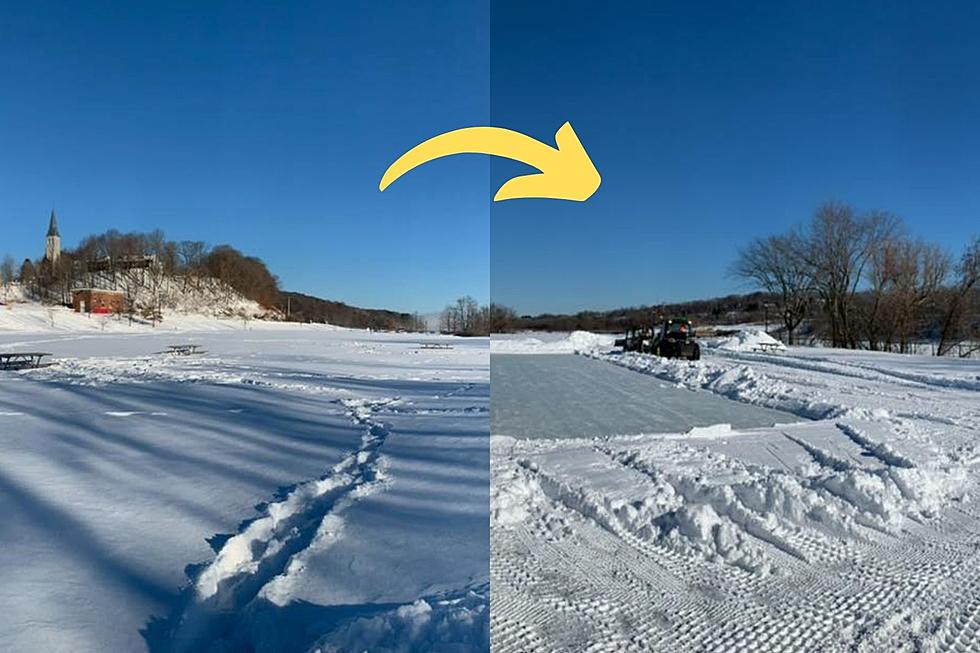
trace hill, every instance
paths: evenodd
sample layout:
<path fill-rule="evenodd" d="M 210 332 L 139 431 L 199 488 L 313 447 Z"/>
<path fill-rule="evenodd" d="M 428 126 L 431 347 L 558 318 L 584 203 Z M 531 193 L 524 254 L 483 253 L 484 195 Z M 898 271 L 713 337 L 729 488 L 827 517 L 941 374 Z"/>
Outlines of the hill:
<path fill-rule="evenodd" d="M 282 291 L 280 301 L 286 310 L 286 319 L 290 321 L 326 323 L 342 327 L 393 330 L 401 329 L 421 331 L 426 330 L 426 326 L 419 316 L 382 309 L 369 309 L 351 306 L 342 302 L 333 301 L 297 292 Z"/>
<path fill-rule="evenodd" d="M 418 316 L 389 310 L 360 308 L 339 302 L 281 289 L 279 280 L 259 257 L 249 256 L 228 245 L 211 246 L 199 241 L 169 241 L 161 231 L 124 233 L 110 230 L 83 238 L 77 247 L 60 250 L 53 259 L 25 260 L 17 272 L 9 256 L 4 262 L 3 282 L 7 289 L 18 283 L 21 298 L 52 305 L 71 305 L 73 289 L 96 288 L 119 292 L 125 296 L 126 313 L 130 320 L 137 318 L 155 323 L 174 313 L 245 319 L 264 319 L 326 323 L 353 328 L 428 331 L 424 320 Z M 56 233 L 57 226 L 52 215 L 52 233 Z"/>

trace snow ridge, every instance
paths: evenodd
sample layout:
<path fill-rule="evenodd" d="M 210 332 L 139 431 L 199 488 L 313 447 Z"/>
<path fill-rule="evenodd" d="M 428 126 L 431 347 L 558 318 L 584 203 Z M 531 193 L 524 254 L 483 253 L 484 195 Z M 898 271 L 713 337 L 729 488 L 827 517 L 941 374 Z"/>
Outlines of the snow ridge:
<path fill-rule="evenodd" d="M 856 428 L 845 423 L 837 423 L 837 428 L 850 439 L 865 450 L 868 454 L 880 460 L 886 465 L 909 469 L 917 467 L 910 459 L 898 453 L 888 444 L 884 442 L 876 442 L 872 440 L 865 434 Z"/>

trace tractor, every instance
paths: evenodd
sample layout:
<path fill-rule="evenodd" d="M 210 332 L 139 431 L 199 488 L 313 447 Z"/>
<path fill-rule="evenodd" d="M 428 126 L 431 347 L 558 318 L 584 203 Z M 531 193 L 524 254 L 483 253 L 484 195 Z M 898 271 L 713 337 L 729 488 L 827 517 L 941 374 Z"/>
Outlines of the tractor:
<path fill-rule="evenodd" d="M 666 318 L 658 330 L 650 326 L 628 329 L 624 338 L 615 341 L 616 346 L 622 347 L 624 352 L 633 352 L 653 354 L 667 358 L 684 358 L 695 361 L 700 359 L 700 346 L 695 340 L 695 331 L 691 321 L 684 317 Z"/>

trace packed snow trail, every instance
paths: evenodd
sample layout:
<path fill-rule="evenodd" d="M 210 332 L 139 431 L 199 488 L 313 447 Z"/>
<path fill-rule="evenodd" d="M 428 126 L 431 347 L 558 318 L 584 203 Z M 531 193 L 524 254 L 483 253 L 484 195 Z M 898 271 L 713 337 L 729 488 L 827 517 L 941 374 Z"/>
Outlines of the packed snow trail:
<path fill-rule="evenodd" d="M 371 414 L 374 408 L 389 401 L 365 403 L 347 400 L 343 402 L 348 406 L 352 420 L 366 428 L 360 447 L 338 463 L 324 477 L 299 484 L 282 499 L 266 505 L 261 516 L 249 522 L 243 530 L 227 539 L 212 562 L 195 574 L 187 594 L 186 603 L 159 649 L 179 653 L 252 649 L 256 644 L 247 639 L 252 636 L 249 610 L 253 601 L 274 595 L 276 579 L 289 573 L 291 565 L 302 564 L 299 559 L 306 548 L 315 547 L 321 552 L 344 527 L 343 514 L 358 499 L 383 489 L 388 481 L 381 449 L 389 433 L 384 424 L 373 420 Z"/>
<path fill-rule="evenodd" d="M 721 398 L 795 414 L 796 423 L 746 429 L 724 425 L 667 432 L 660 428 L 597 432 L 590 438 L 533 439 L 536 427 L 554 437 L 553 425 L 528 421 L 506 430 L 499 425 L 515 424 L 514 417 L 492 424 L 491 576 L 494 598 L 491 628 L 495 651 L 885 651 L 980 651 L 980 510 L 975 501 L 980 459 L 980 396 L 972 386 L 977 362 L 930 362 L 899 356 L 814 352 L 792 348 L 773 355 L 706 347 L 705 359 L 695 363 L 590 349 L 588 356 L 686 390 L 694 402 Z M 570 411 L 595 410 L 591 423 L 617 425 L 617 407 L 580 401 Z M 604 389 L 590 381 L 597 374 L 582 374 L 576 396 L 603 395 Z M 508 414 L 509 406 L 494 406 L 494 414 Z"/>

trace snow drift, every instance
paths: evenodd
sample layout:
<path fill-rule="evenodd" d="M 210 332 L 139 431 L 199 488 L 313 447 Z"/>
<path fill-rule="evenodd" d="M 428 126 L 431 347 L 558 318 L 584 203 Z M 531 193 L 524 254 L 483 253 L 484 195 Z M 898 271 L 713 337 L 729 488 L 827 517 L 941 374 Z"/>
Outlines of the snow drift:
<path fill-rule="evenodd" d="M 614 345 L 615 337 L 607 334 L 596 334 L 584 331 L 576 331 L 559 339 L 543 339 L 539 337 L 503 338 L 499 336 L 491 336 L 491 353 L 496 354 L 565 354 L 588 353 L 608 350 Z"/>

